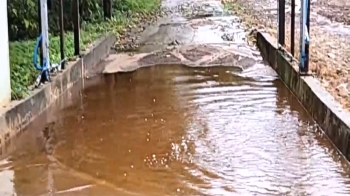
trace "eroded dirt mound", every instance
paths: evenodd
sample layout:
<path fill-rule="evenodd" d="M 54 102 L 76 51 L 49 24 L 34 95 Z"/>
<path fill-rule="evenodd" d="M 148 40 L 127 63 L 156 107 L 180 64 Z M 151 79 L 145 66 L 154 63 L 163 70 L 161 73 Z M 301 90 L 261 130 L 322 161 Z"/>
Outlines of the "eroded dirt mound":
<path fill-rule="evenodd" d="M 220 50 L 219 48 L 214 46 L 208 45 L 202 44 L 204 45 L 198 45 L 182 46 L 179 48 L 177 52 L 184 58 L 188 61 L 195 62 L 200 60 L 204 57 L 212 56 L 215 54 L 220 52 Z"/>
<path fill-rule="evenodd" d="M 229 65 L 243 67 L 249 67 L 254 65 L 258 61 L 252 56 L 243 56 L 235 52 L 236 50 L 232 49 L 232 50 L 218 46 L 202 45 L 193 45 L 189 46 L 181 46 L 175 47 L 170 50 L 160 52 L 156 52 L 148 54 L 138 60 L 137 63 L 142 66 L 143 65 L 166 64 L 184 64 L 193 66 L 214 65 Z"/>
<path fill-rule="evenodd" d="M 236 62 L 237 62 L 238 58 L 239 60 L 239 55 L 235 54 L 229 54 L 231 55 L 221 56 L 219 57 L 209 63 L 210 64 L 230 64 Z M 204 62 L 202 62 L 202 65 L 206 63 Z"/>
<path fill-rule="evenodd" d="M 173 54 L 170 52 L 166 51 L 162 51 L 160 52 L 150 53 L 150 54 L 145 56 L 138 60 L 138 64 L 140 65 L 144 65 L 161 64 L 177 64 L 181 62 L 181 59 L 177 57 Z"/>
<path fill-rule="evenodd" d="M 248 69 L 252 67 L 257 63 L 261 63 L 261 59 L 258 58 L 252 54 L 248 55 L 240 54 L 239 49 L 235 48 L 235 46 L 230 47 L 221 46 L 199 45 L 180 45 L 164 51 L 159 51 L 148 53 L 144 53 L 131 55 L 123 54 L 114 54 L 109 57 L 109 62 L 106 66 L 103 72 L 105 74 L 118 72 L 131 71 L 139 68 L 153 65 L 168 64 L 178 65 L 180 64 L 194 67 L 213 66 L 215 65 L 230 66 L 236 67 L 242 69 Z"/>
<path fill-rule="evenodd" d="M 217 52 L 217 50 L 216 49 L 212 49 L 215 51 L 209 52 L 210 51 L 203 49 L 205 48 L 190 48 L 192 49 L 180 51 L 181 54 L 187 59 L 191 61 L 196 61 L 200 60 L 203 56 L 207 56 L 212 54 L 212 52 Z"/>
<path fill-rule="evenodd" d="M 231 66 L 243 69 L 253 67 L 256 63 L 260 63 L 261 59 L 257 58 L 260 54 L 255 54 L 246 39 L 246 32 L 241 27 L 241 22 L 238 17 L 231 15 L 223 6 L 220 1 L 210 1 L 204 2 L 200 1 L 196 1 L 191 3 L 185 2 L 179 4 L 173 2 L 174 9 L 179 13 L 172 15 L 171 19 L 166 18 L 147 30 L 142 39 L 139 50 L 135 54 L 131 55 L 122 54 L 116 55 L 115 60 L 108 65 L 103 72 L 107 74 L 110 73 L 130 71 L 135 70 L 141 67 L 160 64 L 180 64 L 195 67 L 199 66 L 203 67 L 220 65 L 225 66 Z"/>

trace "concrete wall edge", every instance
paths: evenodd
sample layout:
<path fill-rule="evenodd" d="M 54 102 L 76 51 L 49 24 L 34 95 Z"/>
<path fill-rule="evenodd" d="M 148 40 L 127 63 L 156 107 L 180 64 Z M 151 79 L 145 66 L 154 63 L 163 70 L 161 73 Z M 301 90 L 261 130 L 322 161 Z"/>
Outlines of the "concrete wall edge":
<path fill-rule="evenodd" d="M 344 156 L 350 161 L 350 112 L 343 109 L 342 107 L 325 88 L 323 88 L 318 80 L 312 76 L 300 76 L 297 69 L 297 62 L 293 62 L 285 53 L 277 49 L 277 40 L 271 37 L 269 34 L 261 32 L 257 32 L 256 37 L 257 45 L 265 61 L 276 71 L 280 78 L 291 91 L 317 123 L 322 129 L 328 137 Z"/>
<path fill-rule="evenodd" d="M 17 136 L 38 116 L 42 113 L 61 96 L 64 92 L 72 87 L 84 78 L 84 76 L 88 74 L 89 70 L 95 69 L 98 63 L 99 63 L 108 56 L 112 47 L 116 41 L 116 37 L 112 34 L 106 34 L 95 41 L 92 45 L 93 47 L 84 53 L 81 58 L 80 58 L 75 61 L 67 63 L 65 70 L 53 77 L 51 82 L 43 85 L 31 92 L 29 96 L 22 100 L 18 101 L 11 101 L 6 107 L 0 108 L 0 148 L 6 147 L 6 145 L 10 143 L 13 138 Z"/>

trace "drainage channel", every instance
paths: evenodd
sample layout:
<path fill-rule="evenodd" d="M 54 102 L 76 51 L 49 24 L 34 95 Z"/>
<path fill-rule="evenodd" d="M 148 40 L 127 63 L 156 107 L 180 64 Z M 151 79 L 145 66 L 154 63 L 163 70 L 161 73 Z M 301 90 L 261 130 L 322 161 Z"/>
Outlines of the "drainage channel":
<path fill-rule="evenodd" d="M 135 54 L 111 54 L 111 60 L 106 67 L 104 76 L 96 76 L 88 80 L 90 84 L 74 98 L 69 106 L 55 113 L 43 130 L 33 122 L 18 140 L 13 151 L 3 156 L 0 166 L 1 195 L 150 195 L 154 196 L 175 195 L 350 195 L 349 164 L 338 152 L 298 102 L 279 80 L 274 72 L 265 65 L 254 47 L 227 37 L 232 34 L 236 39 L 233 27 L 237 22 L 234 17 L 224 16 L 199 18 L 170 17 L 177 25 L 159 25 L 154 29 L 149 31 L 144 39 L 149 43 L 170 43 L 169 40 L 178 40 L 180 44 L 155 48 L 142 48 Z M 171 0 L 171 4 L 186 4 L 181 10 L 192 9 L 198 4 L 205 8 L 220 7 L 219 2 L 197 1 L 192 3 Z M 163 24 L 170 22 L 165 20 Z M 143 44 L 149 46 L 154 44 Z"/>

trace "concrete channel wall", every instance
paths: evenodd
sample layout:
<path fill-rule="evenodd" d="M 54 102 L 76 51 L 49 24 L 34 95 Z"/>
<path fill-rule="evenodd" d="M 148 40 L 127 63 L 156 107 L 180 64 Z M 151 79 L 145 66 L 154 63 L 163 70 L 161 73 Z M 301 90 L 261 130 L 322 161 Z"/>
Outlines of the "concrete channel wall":
<path fill-rule="evenodd" d="M 323 130 L 330 139 L 346 158 L 350 161 L 350 113 L 342 109 L 342 106 L 320 85 L 319 81 L 312 76 L 300 76 L 298 72 L 297 62 L 291 62 L 291 59 L 282 52 L 276 48 L 277 41 L 265 33 L 257 32 L 257 44 L 263 57 L 277 73 L 285 84 L 293 93 L 311 115 L 317 123 Z"/>
<path fill-rule="evenodd" d="M 116 38 L 112 35 L 107 35 L 96 41 L 91 49 L 86 52 L 81 58 L 76 61 L 68 63 L 64 71 L 56 76 L 52 77 L 52 81 L 35 90 L 32 95 L 23 100 L 11 102 L 10 104 L 5 107 L 0 109 L 0 148 L 4 147 L 13 137 L 18 135 L 28 124 L 43 112 L 61 96 L 64 92 L 72 87 L 80 81 L 92 69 L 96 71 L 96 65 L 109 55 L 111 47 L 115 44 Z"/>

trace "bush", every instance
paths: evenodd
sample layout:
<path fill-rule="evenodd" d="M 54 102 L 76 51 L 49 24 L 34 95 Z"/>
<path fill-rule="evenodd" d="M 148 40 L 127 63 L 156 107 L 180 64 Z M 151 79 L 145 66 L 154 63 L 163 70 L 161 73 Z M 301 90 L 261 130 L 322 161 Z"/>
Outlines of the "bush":
<path fill-rule="evenodd" d="M 33 62 L 33 56 L 36 39 L 39 34 L 37 2 L 33 0 L 25 1 L 8 1 L 9 36 L 11 41 L 9 46 L 10 52 L 11 85 L 12 93 L 12 99 L 20 99 L 26 96 L 28 91 L 28 87 L 33 84 L 39 73 L 34 67 Z M 135 13 L 141 13 L 145 14 L 153 12 L 158 8 L 160 0 L 118 0 L 113 2 L 114 17 L 109 21 L 103 21 L 102 0 L 80 0 L 81 24 L 82 28 L 81 35 L 81 44 L 82 49 L 106 32 L 117 32 L 131 22 Z M 58 35 L 59 29 L 58 18 L 59 20 L 58 4 L 59 0 L 52 0 L 52 8 L 49 13 L 50 43 L 50 58 L 51 62 L 59 62 L 60 58 L 60 44 Z M 71 6 L 72 0 L 64 0 L 64 21 L 66 34 L 65 35 L 65 55 L 72 58 L 74 51 L 73 35 L 71 32 L 73 26 L 71 18 Z"/>
<path fill-rule="evenodd" d="M 36 38 L 39 33 L 39 27 L 38 22 L 40 17 L 38 11 L 38 5 L 37 0 L 16 1 L 12 1 L 8 0 L 8 20 L 10 40 L 14 41 L 32 39 Z M 87 22 L 99 21 L 102 19 L 103 15 L 102 5 L 101 4 L 102 0 L 81 0 L 79 5 L 80 11 L 81 21 L 89 21 Z M 59 0 L 47 0 L 51 2 L 51 8 L 48 13 L 49 19 L 49 25 L 50 33 L 56 35 L 59 33 Z M 73 24 L 71 19 L 73 11 L 72 6 L 73 0 L 63 0 L 64 10 L 64 24 L 65 30 L 69 31 L 73 29 Z"/>

